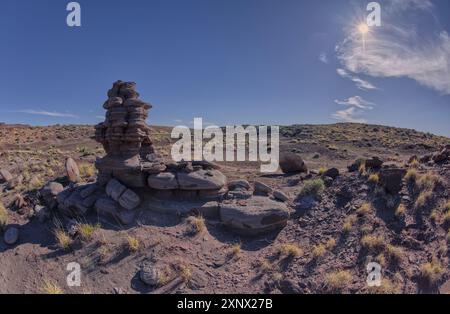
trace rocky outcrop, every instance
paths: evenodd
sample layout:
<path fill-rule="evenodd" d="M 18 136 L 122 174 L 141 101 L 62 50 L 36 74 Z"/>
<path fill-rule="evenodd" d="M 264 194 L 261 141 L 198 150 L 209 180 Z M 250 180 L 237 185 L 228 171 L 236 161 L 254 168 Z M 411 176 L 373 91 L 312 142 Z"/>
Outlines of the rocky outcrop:
<path fill-rule="evenodd" d="M 384 169 L 381 169 L 380 174 L 380 184 L 385 188 L 386 192 L 390 193 L 391 194 L 396 194 L 401 191 L 401 190 L 403 186 L 403 178 L 406 174 L 406 170 L 401 168 L 388 168 Z"/>

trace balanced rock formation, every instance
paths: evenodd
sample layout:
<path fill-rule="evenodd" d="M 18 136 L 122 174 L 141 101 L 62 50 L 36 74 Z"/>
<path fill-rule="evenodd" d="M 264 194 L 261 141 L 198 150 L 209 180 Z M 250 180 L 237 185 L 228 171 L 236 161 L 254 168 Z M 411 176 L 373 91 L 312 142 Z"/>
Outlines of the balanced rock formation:
<path fill-rule="evenodd" d="M 250 191 L 251 185 L 246 180 L 238 180 L 227 185 L 227 178 L 220 170 L 220 165 L 203 160 L 175 162 L 163 159 L 156 153 L 151 140 L 151 130 L 146 121 L 151 105 L 139 99 L 139 93 L 135 91 L 136 83 L 117 81 L 108 92 L 108 99 L 103 106 L 106 110 L 106 120 L 96 126 L 95 139 L 104 146 L 106 155 L 96 160 L 96 167 L 98 171 L 97 182 L 89 184 L 80 183 L 78 168 L 74 160 L 70 158 L 66 160 L 66 169 L 70 184 L 65 188 L 55 183 L 50 183 L 42 189 L 41 194 L 49 208 L 57 208 L 59 212 L 69 217 L 83 216 L 95 209 L 98 214 L 112 217 L 122 224 L 132 224 L 138 211 L 146 209 L 165 213 L 182 214 L 199 213 L 205 216 L 221 219 L 224 224 L 243 234 L 254 234 L 280 228 L 286 224 L 289 214 L 286 204 L 287 199 L 286 195 L 272 195 L 273 199 L 268 196 L 273 192 L 270 187 L 255 182 L 255 191 Z M 288 161 L 288 170 L 300 170 L 307 171 L 302 159 L 294 158 Z M 265 196 L 252 196 L 257 194 Z"/>

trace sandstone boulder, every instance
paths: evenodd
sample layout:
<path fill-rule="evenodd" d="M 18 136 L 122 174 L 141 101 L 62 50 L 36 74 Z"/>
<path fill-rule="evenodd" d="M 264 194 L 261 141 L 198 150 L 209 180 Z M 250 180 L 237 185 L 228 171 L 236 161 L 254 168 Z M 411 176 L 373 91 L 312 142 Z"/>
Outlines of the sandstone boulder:
<path fill-rule="evenodd" d="M 70 182 L 74 182 L 75 183 L 80 181 L 80 174 L 78 166 L 75 161 L 71 158 L 70 157 L 66 159 L 65 166 L 67 177 L 68 177 Z"/>
<path fill-rule="evenodd" d="M 280 155 L 279 165 L 283 173 L 284 173 L 307 172 L 307 168 L 303 160 L 298 154 L 292 153 L 286 153 Z"/>

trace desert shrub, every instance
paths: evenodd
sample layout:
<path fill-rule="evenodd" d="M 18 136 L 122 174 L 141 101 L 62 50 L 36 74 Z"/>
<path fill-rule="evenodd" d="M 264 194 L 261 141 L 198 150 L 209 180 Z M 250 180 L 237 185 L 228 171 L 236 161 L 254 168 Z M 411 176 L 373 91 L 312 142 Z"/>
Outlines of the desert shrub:
<path fill-rule="evenodd" d="M 325 188 L 325 187 L 324 183 L 322 179 L 314 179 L 316 180 L 311 180 L 306 182 L 303 187 L 300 193 L 300 195 L 305 196 L 315 196 L 321 194 Z"/>
<path fill-rule="evenodd" d="M 337 271 L 327 274 L 325 279 L 328 287 L 331 291 L 336 292 L 340 292 L 351 283 L 352 277 L 351 273 L 349 271 L 345 271 L 341 270 L 342 271 Z"/>
<path fill-rule="evenodd" d="M 443 222 L 447 224 L 450 224 L 450 211 L 448 211 L 444 214 L 443 218 Z"/>
<path fill-rule="evenodd" d="M 411 168 L 415 168 L 414 169 L 418 168 L 420 164 L 418 160 L 415 158 L 409 163 L 409 167 Z"/>
<path fill-rule="evenodd" d="M 336 240 L 333 238 L 331 238 L 327 240 L 325 244 L 326 248 L 330 250 L 332 250 L 336 245 Z"/>

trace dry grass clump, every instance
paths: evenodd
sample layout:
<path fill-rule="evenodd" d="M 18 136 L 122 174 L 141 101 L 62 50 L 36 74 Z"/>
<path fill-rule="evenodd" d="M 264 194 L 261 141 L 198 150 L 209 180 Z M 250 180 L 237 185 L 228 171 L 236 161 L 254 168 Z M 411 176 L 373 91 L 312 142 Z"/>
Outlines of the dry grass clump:
<path fill-rule="evenodd" d="M 262 272 L 268 272 L 272 271 L 273 267 L 273 265 L 266 259 L 262 259 L 264 260 L 259 261 L 259 265 L 258 265 Z"/>
<path fill-rule="evenodd" d="M 352 229 L 354 224 L 357 220 L 357 217 L 353 215 L 351 215 L 346 218 L 342 227 L 342 231 L 345 233 L 349 233 Z"/>
<path fill-rule="evenodd" d="M 423 264 L 420 268 L 420 277 L 424 280 L 425 280 L 427 284 L 432 285 L 436 284 L 441 278 L 442 275 L 444 271 L 442 267 L 438 261 L 434 259 L 431 262 Z"/>
<path fill-rule="evenodd" d="M 382 249 L 386 246 L 386 242 L 383 236 L 366 235 L 362 237 L 361 242 L 362 247 L 367 249 L 370 250 L 378 250 Z"/>
<path fill-rule="evenodd" d="M 374 173 L 370 175 L 369 174 L 368 181 L 369 183 L 378 184 L 380 177 L 379 179 L 379 175 L 378 173 Z"/>
<path fill-rule="evenodd" d="M 83 163 L 79 165 L 79 170 L 81 178 L 85 179 L 93 177 L 96 173 L 96 169 L 94 165 L 92 164 L 87 163 Z"/>
<path fill-rule="evenodd" d="M 91 240 L 94 233 L 98 228 L 98 226 L 93 226 L 95 225 L 84 223 L 86 224 L 78 224 L 77 227 L 78 235 L 79 233 L 80 237 L 83 241 L 87 241 Z"/>
<path fill-rule="evenodd" d="M 433 200 L 433 192 L 430 190 L 425 190 L 420 193 L 415 202 L 415 206 L 417 210 L 418 209 L 423 208 Z"/>
<path fill-rule="evenodd" d="M 47 294 L 62 294 L 64 293 L 62 289 L 60 288 L 56 282 L 48 280 L 44 280 L 44 283 L 42 288 L 41 289 L 42 293 Z"/>
<path fill-rule="evenodd" d="M 279 247 L 278 252 L 281 255 L 287 256 L 288 257 L 295 258 L 300 256 L 303 255 L 303 252 L 301 248 L 299 248 L 299 246 L 293 243 L 286 243 L 284 244 L 283 244 Z"/>
<path fill-rule="evenodd" d="M 415 158 L 409 163 L 409 167 L 415 169 L 419 168 L 420 164 L 419 160 Z"/>
<path fill-rule="evenodd" d="M 337 271 L 327 274 L 325 280 L 328 287 L 331 291 L 336 292 L 340 292 L 344 289 L 350 284 L 352 280 L 352 276 L 350 272 L 348 271 L 340 270 L 342 271 Z"/>
<path fill-rule="evenodd" d="M 68 233 L 63 230 L 63 229 L 60 228 L 55 231 L 55 237 L 58 243 L 58 245 L 61 249 L 65 250 L 69 249 L 72 243 L 72 240 Z"/>
<path fill-rule="evenodd" d="M 130 252 L 136 252 L 139 250 L 140 246 L 140 242 L 138 238 L 136 237 L 131 236 L 127 236 L 127 247 Z"/>
<path fill-rule="evenodd" d="M 3 204 L 4 203 L 0 202 L 0 230 L 4 229 L 6 226 L 8 222 L 8 214 L 7 210 Z"/>
<path fill-rule="evenodd" d="M 326 254 L 327 250 L 326 246 L 323 244 L 319 244 L 315 246 L 312 251 L 312 255 L 313 259 L 317 259 L 321 258 Z"/>
<path fill-rule="evenodd" d="M 400 204 L 396 209 L 395 212 L 395 216 L 398 218 L 404 217 L 406 212 L 406 206 L 404 204 Z"/>
<path fill-rule="evenodd" d="M 420 191 L 425 191 L 425 190 L 429 191 L 433 191 L 434 189 L 437 185 L 442 183 L 442 178 L 439 176 L 431 172 L 427 172 L 427 173 L 423 175 L 418 179 L 416 183 L 417 187 Z"/>
<path fill-rule="evenodd" d="M 183 264 L 178 265 L 178 272 L 179 276 L 184 280 L 182 281 L 188 282 L 192 279 L 193 275 L 193 272 L 191 268 L 186 264 L 182 263 Z"/>
<path fill-rule="evenodd" d="M 335 247 L 337 243 L 335 239 L 333 238 L 331 238 L 327 240 L 325 244 L 326 248 L 330 250 L 331 250 Z"/>
<path fill-rule="evenodd" d="M 386 253 L 393 262 L 399 263 L 403 260 L 405 256 L 405 252 L 403 249 L 403 248 L 395 246 L 391 244 L 388 244 L 386 247 Z"/>
<path fill-rule="evenodd" d="M 368 293 L 371 294 L 400 294 L 401 290 L 399 286 L 390 280 L 386 278 L 382 278 L 380 286 L 376 286 L 368 287 Z"/>
<path fill-rule="evenodd" d="M 369 203 L 364 203 L 362 206 L 357 209 L 356 213 L 361 216 L 363 216 L 373 211 L 372 205 Z"/>
<path fill-rule="evenodd" d="M 230 248 L 230 252 L 229 254 L 234 257 L 239 257 L 242 251 L 242 248 L 241 243 L 234 243 Z"/>
<path fill-rule="evenodd" d="M 328 169 L 324 167 L 320 167 L 318 171 L 318 172 L 319 175 L 323 175 L 327 170 Z"/>
<path fill-rule="evenodd" d="M 404 178 L 406 181 L 407 182 L 411 183 L 415 183 L 418 177 L 418 173 L 417 170 L 413 169 L 409 169 L 406 174 Z"/>
<path fill-rule="evenodd" d="M 446 201 L 448 202 L 444 205 L 443 209 L 444 211 L 443 222 L 447 224 L 450 224 L 450 201 Z"/>
<path fill-rule="evenodd" d="M 186 221 L 188 226 L 188 230 L 187 230 L 189 234 L 197 234 L 205 230 L 206 229 L 205 220 L 204 218 L 200 216 L 197 217 L 193 216 L 189 216 Z"/>

